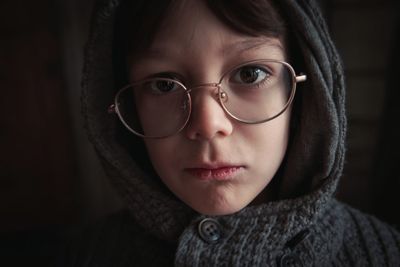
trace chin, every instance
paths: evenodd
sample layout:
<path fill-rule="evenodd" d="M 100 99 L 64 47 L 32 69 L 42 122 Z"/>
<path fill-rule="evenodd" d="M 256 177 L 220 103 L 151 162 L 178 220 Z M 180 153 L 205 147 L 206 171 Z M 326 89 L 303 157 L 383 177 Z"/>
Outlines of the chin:
<path fill-rule="evenodd" d="M 219 206 L 215 207 L 210 206 L 204 207 L 194 208 L 197 212 L 203 215 L 210 216 L 221 216 L 233 214 L 243 209 L 247 205 L 226 205 L 224 206 Z"/>

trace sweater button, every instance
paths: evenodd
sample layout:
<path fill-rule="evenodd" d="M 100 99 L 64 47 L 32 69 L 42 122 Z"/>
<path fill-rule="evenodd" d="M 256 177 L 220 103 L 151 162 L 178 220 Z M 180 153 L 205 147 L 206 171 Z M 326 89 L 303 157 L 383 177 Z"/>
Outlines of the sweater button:
<path fill-rule="evenodd" d="M 214 243 L 218 241 L 222 236 L 222 228 L 220 224 L 215 220 L 210 218 L 206 218 L 201 221 L 198 226 L 198 232 L 200 236 L 205 242 L 210 243 Z"/>
<path fill-rule="evenodd" d="M 298 266 L 304 266 L 302 262 L 298 256 L 296 254 L 292 253 L 287 253 L 283 255 L 278 262 L 278 266 L 281 267 Z"/>

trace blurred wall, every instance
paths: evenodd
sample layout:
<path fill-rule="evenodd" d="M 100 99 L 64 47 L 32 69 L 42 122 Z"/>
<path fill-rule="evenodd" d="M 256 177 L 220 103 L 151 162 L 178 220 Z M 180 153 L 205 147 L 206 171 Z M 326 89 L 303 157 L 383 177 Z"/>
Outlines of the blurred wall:
<path fill-rule="evenodd" d="M 52 0 L 41 1 L 1 1 L 0 34 L 0 150 L 0 230 L 21 229 L 35 225 L 50 224 L 68 220 L 75 216 L 75 201 L 77 166 L 74 156 L 76 152 L 75 141 L 71 138 L 73 131 L 70 125 L 69 104 L 66 100 L 66 88 L 64 83 L 62 49 L 57 20 L 58 8 Z"/>
<path fill-rule="evenodd" d="M 339 189 L 338 197 L 365 211 L 375 214 L 400 226 L 400 210 L 395 203 L 400 203 L 399 195 L 391 191 L 393 200 L 397 197 L 397 201 L 384 200 L 381 194 L 388 194 L 388 189 L 400 190 L 400 174 L 393 169 L 393 165 L 398 163 L 400 159 L 399 152 L 400 148 L 398 140 L 399 136 L 391 134 L 398 130 L 397 123 L 400 112 L 394 108 L 396 104 L 392 101 L 394 95 L 389 95 L 390 91 L 398 90 L 398 86 L 392 82 L 393 75 L 400 75 L 399 68 L 394 62 L 393 58 L 398 48 L 395 41 L 399 34 L 400 2 L 391 0 L 331 0 L 325 2 L 326 13 L 333 38 L 343 59 L 347 85 L 348 145 L 347 158 L 344 173 Z M 390 149 L 383 149 L 389 145 Z M 393 112 L 388 112 L 389 108 Z"/>
<path fill-rule="evenodd" d="M 108 184 L 102 169 L 84 132 L 79 103 L 83 50 L 88 31 L 92 1 L 83 1 L 41 0 L 35 1 L 13 0 L 2 0 L 0 6 L 0 127 L 0 232 L 23 230 L 40 227 L 69 225 L 95 218 L 115 209 L 119 204 Z"/>

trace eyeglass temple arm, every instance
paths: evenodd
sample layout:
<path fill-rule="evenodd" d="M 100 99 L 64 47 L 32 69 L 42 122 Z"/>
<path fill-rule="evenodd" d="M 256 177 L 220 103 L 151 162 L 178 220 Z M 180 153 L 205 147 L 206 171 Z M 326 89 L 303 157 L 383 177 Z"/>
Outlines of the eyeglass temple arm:
<path fill-rule="evenodd" d="M 300 74 L 302 75 L 299 75 L 295 77 L 296 83 L 303 82 L 307 80 L 307 76 L 304 74 Z"/>

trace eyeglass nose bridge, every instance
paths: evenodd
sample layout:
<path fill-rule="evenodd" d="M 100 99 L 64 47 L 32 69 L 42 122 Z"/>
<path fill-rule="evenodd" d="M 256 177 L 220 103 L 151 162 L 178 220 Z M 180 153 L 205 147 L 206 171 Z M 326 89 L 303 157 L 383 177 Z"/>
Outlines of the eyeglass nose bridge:
<path fill-rule="evenodd" d="M 226 99 L 227 95 L 224 91 L 223 91 L 221 86 L 222 82 L 215 83 L 215 82 L 213 83 L 207 83 L 199 84 L 189 88 L 187 88 L 187 93 L 190 94 L 194 89 L 198 89 L 204 87 L 213 87 L 217 89 L 215 96 L 217 100 L 222 100 Z"/>
<path fill-rule="evenodd" d="M 197 89 L 203 87 L 216 87 L 214 88 L 220 89 L 221 86 L 221 82 L 217 83 L 205 83 L 196 85 L 189 88 L 187 88 L 187 92 L 190 93 L 195 89 Z"/>

